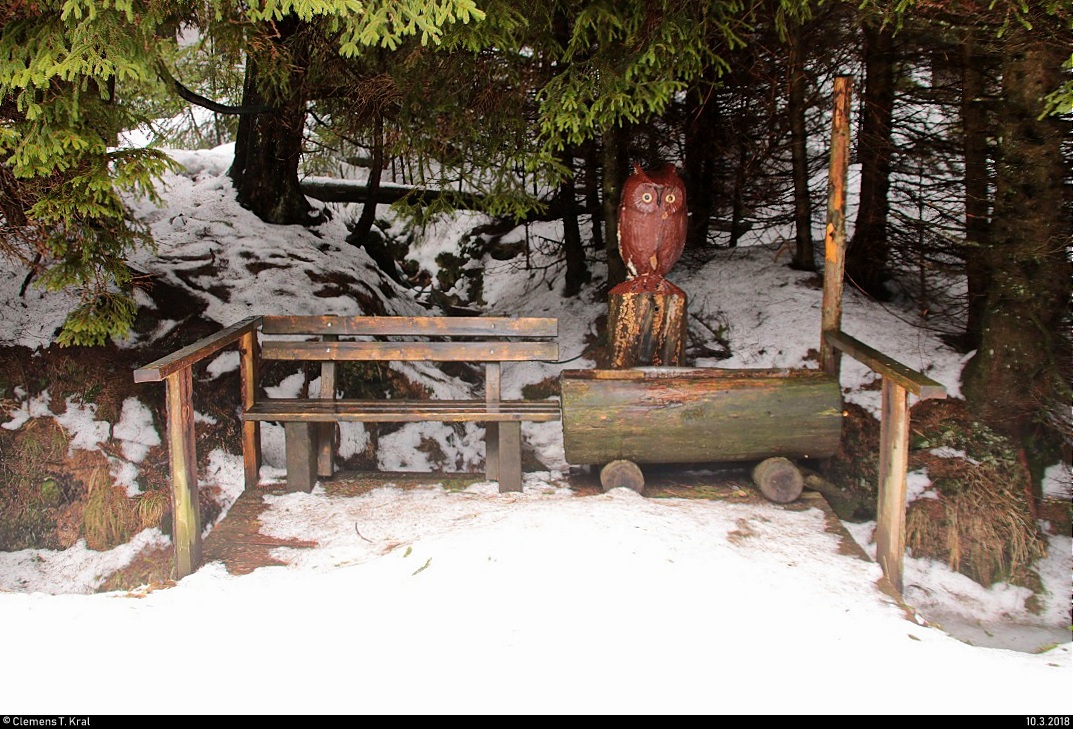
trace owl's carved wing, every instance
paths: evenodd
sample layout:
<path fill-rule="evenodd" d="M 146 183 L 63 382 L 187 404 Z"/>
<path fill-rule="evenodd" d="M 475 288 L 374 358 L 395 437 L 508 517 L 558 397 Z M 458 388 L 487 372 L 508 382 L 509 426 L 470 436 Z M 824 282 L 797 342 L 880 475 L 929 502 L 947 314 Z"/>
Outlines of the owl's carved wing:
<path fill-rule="evenodd" d="M 618 231 L 619 243 L 619 252 L 626 267 L 632 277 L 655 273 L 658 261 L 657 253 L 659 245 L 657 231 L 652 227 L 658 216 L 638 210 L 625 204 L 620 210 Z"/>
<path fill-rule="evenodd" d="M 666 220 L 658 251 L 656 254 L 658 263 L 656 273 L 665 277 L 682 255 L 686 239 L 688 218 L 684 209 L 672 215 Z"/>

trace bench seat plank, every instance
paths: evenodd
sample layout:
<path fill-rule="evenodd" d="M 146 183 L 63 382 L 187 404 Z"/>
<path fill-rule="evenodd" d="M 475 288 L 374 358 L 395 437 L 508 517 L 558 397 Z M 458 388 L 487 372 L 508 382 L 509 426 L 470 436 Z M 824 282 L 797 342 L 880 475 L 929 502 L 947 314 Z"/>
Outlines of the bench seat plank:
<path fill-rule="evenodd" d="M 491 405 L 481 401 L 448 400 L 322 400 L 279 398 L 259 401 L 243 413 L 244 419 L 256 421 L 355 422 L 514 422 L 519 421 L 542 422 L 561 420 L 561 409 L 558 401 L 501 401 Z"/>

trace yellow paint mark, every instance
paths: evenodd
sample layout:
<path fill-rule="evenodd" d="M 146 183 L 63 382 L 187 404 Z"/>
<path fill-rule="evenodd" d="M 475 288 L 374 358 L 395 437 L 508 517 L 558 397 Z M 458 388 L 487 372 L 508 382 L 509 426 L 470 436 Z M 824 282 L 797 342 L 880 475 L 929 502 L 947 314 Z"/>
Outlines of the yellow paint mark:
<path fill-rule="evenodd" d="M 834 243 L 834 225 L 828 222 L 826 229 L 825 260 L 831 262 L 835 262 L 837 258 L 836 251 L 836 246 Z"/>

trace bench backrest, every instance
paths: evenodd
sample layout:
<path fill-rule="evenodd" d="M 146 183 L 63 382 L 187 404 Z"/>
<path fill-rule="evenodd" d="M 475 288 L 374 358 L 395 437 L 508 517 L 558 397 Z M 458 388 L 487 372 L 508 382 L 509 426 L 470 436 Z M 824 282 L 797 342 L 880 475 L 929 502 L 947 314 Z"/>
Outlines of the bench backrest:
<path fill-rule="evenodd" d="M 265 340 L 260 347 L 263 359 L 319 361 L 449 361 L 472 362 L 558 361 L 557 320 L 553 318 L 509 317 L 384 317 L 312 316 L 264 316 L 262 322 L 262 332 L 267 335 L 300 335 L 321 337 L 321 341 L 293 341 Z M 339 337 L 359 337 L 363 340 L 337 341 Z"/>

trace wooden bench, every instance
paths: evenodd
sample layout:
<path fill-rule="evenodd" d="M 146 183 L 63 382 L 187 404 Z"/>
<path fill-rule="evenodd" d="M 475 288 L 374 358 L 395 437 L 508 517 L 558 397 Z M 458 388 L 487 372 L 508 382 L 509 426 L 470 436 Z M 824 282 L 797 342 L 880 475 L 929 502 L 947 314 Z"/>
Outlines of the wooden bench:
<path fill-rule="evenodd" d="M 201 561 L 201 533 L 197 505 L 196 453 L 194 448 L 193 365 L 236 343 L 240 351 L 241 398 L 243 425 L 242 446 L 246 488 L 257 485 L 261 463 L 260 422 L 282 422 L 285 428 L 288 489 L 310 491 L 319 476 L 331 476 L 334 470 L 335 430 L 338 422 L 478 422 L 486 424 L 486 475 L 504 491 L 521 491 L 521 422 L 560 421 L 561 409 L 558 400 L 503 400 L 501 394 L 502 364 L 509 363 L 558 360 L 557 319 L 546 318 L 482 317 L 401 317 L 255 316 L 237 323 L 133 372 L 136 382 L 167 381 L 168 437 L 173 487 L 174 535 L 178 576 L 190 574 Z M 336 398 L 336 365 L 345 361 L 362 362 L 436 361 L 483 365 L 485 391 L 484 400 L 391 399 L 361 400 Z M 320 364 L 320 395 L 315 398 L 264 398 L 258 378 L 264 360 Z"/>

